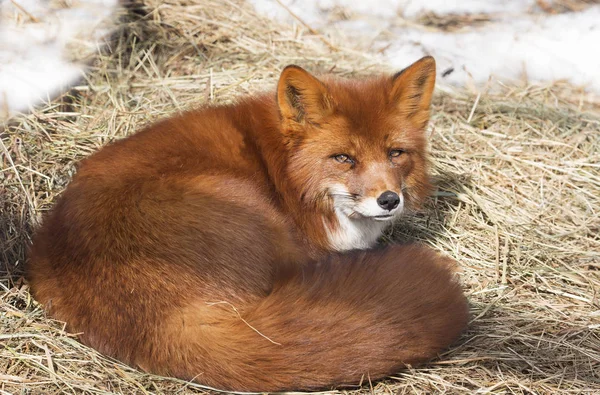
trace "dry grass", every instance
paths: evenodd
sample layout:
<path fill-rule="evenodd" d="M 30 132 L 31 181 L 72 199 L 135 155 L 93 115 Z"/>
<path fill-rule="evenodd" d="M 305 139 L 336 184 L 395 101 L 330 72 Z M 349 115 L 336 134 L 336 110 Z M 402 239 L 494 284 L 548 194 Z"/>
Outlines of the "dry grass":
<path fill-rule="evenodd" d="M 544 12 L 552 14 L 568 12 L 575 12 L 583 10 L 588 7 L 592 5 L 600 4 L 600 0 L 536 0 L 537 5 Z"/>
<path fill-rule="evenodd" d="M 406 393 L 600 393 L 600 109 L 584 93 L 565 84 L 514 88 L 496 87 L 495 93 L 438 92 L 432 122 L 432 142 L 438 191 L 424 212 L 403 222 L 390 236 L 402 240 L 422 240 L 460 260 L 465 289 L 472 303 L 472 324 L 462 340 L 437 363 L 347 392 Z M 340 75 L 360 75 L 384 69 L 371 58 L 344 49 L 301 28 L 291 30 L 255 15 L 241 0 L 174 0 L 162 2 L 148 0 L 145 6 L 130 6 L 109 50 L 94 60 L 88 80 L 33 114 L 15 118 L 0 131 L 0 393 L 200 393 L 204 390 L 194 384 L 143 374 L 99 355 L 62 330 L 62 324 L 48 319 L 28 294 L 21 270 L 32 229 L 73 174 L 76 162 L 109 141 L 130 134 L 143 124 L 194 104 L 227 101 L 239 94 L 272 87 L 281 67 L 294 62 L 318 71 L 332 70 Z"/>
<path fill-rule="evenodd" d="M 439 15 L 433 12 L 428 12 L 420 15 L 417 19 L 417 23 L 428 28 L 444 31 L 451 32 L 459 31 L 467 28 L 469 29 L 484 25 L 494 19 L 494 15 L 484 13 L 468 14 L 445 14 Z"/>
<path fill-rule="evenodd" d="M 434 12 L 425 12 L 417 16 L 416 21 L 418 24 L 429 29 L 450 32 L 455 32 L 463 30 L 470 30 L 474 28 L 482 26 L 490 22 L 497 21 L 500 16 L 508 17 L 502 13 L 482 13 L 460 14 L 452 13 L 439 15 Z M 529 11 L 532 13 L 557 14 L 582 11 L 594 5 L 600 4 L 600 0 L 535 0 L 536 7 L 531 7 Z"/>

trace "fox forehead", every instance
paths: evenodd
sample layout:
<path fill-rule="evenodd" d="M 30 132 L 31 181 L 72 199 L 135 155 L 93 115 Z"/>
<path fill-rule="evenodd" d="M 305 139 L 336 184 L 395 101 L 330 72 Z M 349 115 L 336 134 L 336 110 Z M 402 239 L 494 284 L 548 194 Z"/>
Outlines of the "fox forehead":
<path fill-rule="evenodd" d="M 390 100 L 390 95 L 392 88 L 392 81 L 390 76 L 373 77 L 359 80 L 349 80 L 338 77 L 326 76 L 321 79 L 328 90 L 333 103 L 333 112 L 320 123 L 317 133 L 312 136 L 316 140 L 330 140 L 327 144 L 344 145 L 343 149 L 349 150 L 354 149 L 358 151 L 373 149 L 379 150 L 382 146 L 389 147 L 396 145 L 400 148 L 410 149 L 417 142 L 414 137 L 419 137 L 422 131 L 398 110 L 398 105 Z"/>
<path fill-rule="evenodd" d="M 323 80 L 333 101 L 334 114 L 343 117 L 347 123 L 347 127 L 354 133 L 371 135 L 375 132 L 390 133 L 390 128 L 394 126 L 391 118 L 395 118 L 396 113 L 394 104 L 389 99 L 391 88 L 391 82 L 389 77 L 373 77 L 361 80 L 350 80 L 328 77 Z"/>
<path fill-rule="evenodd" d="M 353 156 L 373 156 L 377 157 L 388 154 L 390 149 L 401 149 L 405 151 L 421 150 L 425 143 L 424 135 L 420 132 L 414 132 L 412 128 L 393 114 L 387 114 L 376 108 L 372 109 L 363 109 L 364 117 L 359 113 L 336 112 L 320 123 L 318 128 L 313 129 L 305 135 L 302 144 L 316 150 L 330 151 L 329 154 L 345 154 Z"/>

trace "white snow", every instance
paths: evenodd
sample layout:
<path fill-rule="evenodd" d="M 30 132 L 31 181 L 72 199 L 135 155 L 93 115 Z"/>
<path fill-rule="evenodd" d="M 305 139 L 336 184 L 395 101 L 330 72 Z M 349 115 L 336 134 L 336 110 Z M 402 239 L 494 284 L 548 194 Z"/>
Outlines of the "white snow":
<path fill-rule="evenodd" d="M 441 80 L 457 85 L 484 84 L 491 76 L 504 81 L 515 80 L 550 81 L 562 79 L 600 93 L 600 4 L 581 11 L 553 15 L 541 11 L 536 0 L 280 0 L 302 21 L 351 47 L 368 51 L 399 70 L 425 54 L 436 56 Z M 0 0 L 0 118 L 10 113 L 24 111 L 66 89 L 83 76 L 85 66 L 73 58 L 71 47 L 77 45 L 83 53 L 96 51 L 111 28 L 110 18 L 118 6 L 118 0 L 73 0 L 65 3 L 45 0 Z M 446 32 L 424 26 L 416 19 L 425 13 L 440 15 L 485 14 L 491 21 L 451 32 Z M 249 0 L 259 12 L 278 20 L 290 23 L 300 23 L 277 0 Z M 452 70 L 442 78 L 442 72 Z"/>
<path fill-rule="evenodd" d="M 292 23 L 294 19 L 284 7 L 287 7 L 295 14 L 313 27 L 320 27 L 327 24 L 328 14 L 336 9 L 343 9 L 357 16 L 374 16 L 379 17 L 381 22 L 387 22 L 400 14 L 404 17 L 411 18 L 423 13 L 433 12 L 438 15 L 459 14 L 501 13 L 506 14 L 522 13 L 535 8 L 536 0 L 456 0 L 452 1 L 440 0 L 311 0 L 280 0 L 286 6 L 282 6 L 275 0 L 250 0 L 257 11 L 269 17 Z"/>
<path fill-rule="evenodd" d="M 398 68 L 405 67 L 411 60 L 430 53 L 436 57 L 440 73 L 453 67 L 454 71 L 445 78 L 449 82 L 459 85 L 463 85 L 471 80 L 475 83 L 484 83 L 491 75 L 501 79 L 526 79 L 538 81 L 551 81 L 564 79 L 576 85 L 581 85 L 600 93 L 600 7 L 594 7 L 578 13 L 553 15 L 543 18 L 525 18 L 505 20 L 490 24 L 484 28 L 472 31 L 455 33 L 426 32 L 407 29 L 393 29 L 392 31 L 403 39 L 392 43 L 384 53 L 390 64 Z"/>
<path fill-rule="evenodd" d="M 405 0 L 403 1 L 398 1 L 398 6 L 402 11 L 402 15 L 406 17 L 414 17 L 422 13 L 433 12 L 438 15 L 459 14 L 514 14 L 526 12 L 534 8 L 536 4 L 536 0 L 456 0 L 452 1 L 444 0 Z"/>
<path fill-rule="evenodd" d="M 0 118 L 11 113 L 28 110 L 30 106 L 50 100 L 54 95 L 67 88 L 83 76 L 84 66 L 72 58 L 72 47 L 77 46 L 80 53 L 96 51 L 102 39 L 110 30 L 111 25 L 108 20 L 118 4 L 118 0 L 82 0 L 69 2 L 70 6 L 60 6 L 60 2 L 53 2 L 42 0 L 0 1 Z"/>
<path fill-rule="evenodd" d="M 465 0 L 461 1 L 425 0 L 376 0 L 364 1 L 342 0 L 281 0 L 289 9 L 306 23 L 328 35 L 341 37 L 345 45 L 353 45 L 359 49 L 368 50 L 396 68 L 403 68 L 423 55 L 433 55 L 437 60 L 441 80 L 457 85 L 473 84 L 482 86 L 491 77 L 506 81 L 516 80 L 543 81 L 566 80 L 575 85 L 582 86 L 591 91 L 600 92 L 600 6 L 592 6 L 582 11 L 558 14 L 548 14 L 541 11 L 535 0 Z M 485 14 L 491 21 L 451 32 L 425 27 L 415 19 L 425 13 L 434 13 L 439 16 L 446 15 Z M 251 0 L 258 12 L 284 22 L 299 23 L 290 13 L 275 0 Z M 454 70 L 442 78 L 442 72 Z M 340 12 L 347 17 L 339 18 Z"/>

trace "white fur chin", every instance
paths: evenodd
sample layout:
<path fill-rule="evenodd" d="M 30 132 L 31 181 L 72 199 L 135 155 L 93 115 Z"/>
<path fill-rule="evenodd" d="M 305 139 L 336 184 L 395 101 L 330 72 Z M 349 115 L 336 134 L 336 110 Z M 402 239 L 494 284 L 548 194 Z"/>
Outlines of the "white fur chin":
<path fill-rule="evenodd" d="M 352 219 L 336 209 L 335 211 L 338 224 L 331 226 L 324 222 L 331 249 L 338 251 L 346 251 L 356 249 L 366 249 L 374 246 L 377 240 L 381 235 L 384 229 L 391 224 L 391 221 L 376 221 L 366 218 L 362 218 Z"/>
<path fill-rule="evenodd" d="M 375 245 L 383 230 L 391 224 L 396 216 L 403 211 L 404 198 L 400 193 L 400 201 L 397 208 L 391 211 L 382 209 L 377 203 L 376 198 L 364 198 L 357 203 L 344 185 L 335 183 L 329 186 L 328 193 L 333 199 L 334 212 L 336 216 L 336 223 L 331 224 L 323 218 L 323 223 L 328 237 L 330 248 L 337 251 L 345 251 L 359 249 L 367 249 Z"/>
<path fill-rule="evenodd" d="M 353 211 L 365 217 L 372 217 L 388 215 L 396 216 L 403 211 L 404 205 L 404 198 L 402 193 L 399 194 L 400 201 L 397 207 L 392 210 L 388 210 L 384 209 L 377 204 L 377 199 L 372 197 L 364 199 L 358 204 L 353 207 Z"/>

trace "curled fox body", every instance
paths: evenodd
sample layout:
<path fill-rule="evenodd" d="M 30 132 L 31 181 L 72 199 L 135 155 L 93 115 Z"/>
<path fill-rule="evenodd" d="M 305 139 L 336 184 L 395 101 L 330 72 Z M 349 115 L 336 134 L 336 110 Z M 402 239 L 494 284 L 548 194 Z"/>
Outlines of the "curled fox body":
<path fill-rule="evenodd" d="M 287 66 L 281 75 L 275 92 L 243 98 L 234 104 L 202 108 L 163 120 L 129 137 L 109 145 L 82 162 L 75 176 L 35 234 L 26 269 L 32 292 L 53 317 L 66 322 L 69 330 L 80 333 L 80 340 L 103 353 L 149 372 L 189 379 L 220 389 L 262 391 L 322 388 L 360 382 L 362 377 L 379 378 L 436 356 L 459 336 L 467 322 L 467 302 L 453 275 L 453 261 L 423 247 L 406 245 L 372 249 L 381 233 L 402 212 L 421 203 L 429 191 L 425 134 L 435 77 L 434 59 L 425 57 L 399 73 L 358 80 L 314 76 L 296 66 Z"/>

